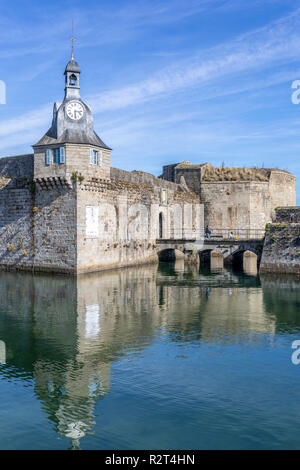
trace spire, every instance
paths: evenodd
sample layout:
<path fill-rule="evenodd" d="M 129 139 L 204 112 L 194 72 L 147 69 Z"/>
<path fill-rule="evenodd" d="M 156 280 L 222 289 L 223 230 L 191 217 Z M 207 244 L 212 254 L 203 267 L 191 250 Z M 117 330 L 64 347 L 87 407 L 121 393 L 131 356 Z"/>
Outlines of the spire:
<path fill-rule="evenodd" d="M 81 72 L 78 63 L 74 59 L 74 44 L 75 40 L 74 35 L 74 21 L 72 18 L 72 36 L 70 39 L 72 43 L 71 55 L 71 59 L 69 61 L 67 65 L 64 73 L 65 77 L 65 99 L 68 98 L 80 98 L 80 94 L 79 92 L 80 88 L 79 83 L 79 77 Z"/>
<path fill-rule="evenodd" d="M 74 19 L 72 19 L 72 37 L 70 39 L 72 43 L 72 46 L 71 61 L 75 60 L 74 59 L 74 44 L 75 40 L 74 35 Z"/>
<path fill-rule="evenodd" d="M 80 74 L 80 69 L 78 64 L 74 59 L 74 43 L 76 40 L 74 36 L 74 19 L 72 19 L 72 36 L 70 39 L 72 44 L 71 49 L 71 58 L 68 63 L 65 70 L 65 74 L 66 76 L 67 72 L 73 72 L 77 74 Z"/>

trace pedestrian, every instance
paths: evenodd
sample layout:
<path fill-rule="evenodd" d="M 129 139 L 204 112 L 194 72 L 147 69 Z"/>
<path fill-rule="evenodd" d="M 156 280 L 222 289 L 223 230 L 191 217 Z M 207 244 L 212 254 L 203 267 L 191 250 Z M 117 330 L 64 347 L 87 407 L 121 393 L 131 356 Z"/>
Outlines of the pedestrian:
<path fill-rule="evenodd" d="M 205 231 L 205 236 L 206 238 L 210 238 L 211 234 L 211 230 L 209 228 L 207 224 Z"/>

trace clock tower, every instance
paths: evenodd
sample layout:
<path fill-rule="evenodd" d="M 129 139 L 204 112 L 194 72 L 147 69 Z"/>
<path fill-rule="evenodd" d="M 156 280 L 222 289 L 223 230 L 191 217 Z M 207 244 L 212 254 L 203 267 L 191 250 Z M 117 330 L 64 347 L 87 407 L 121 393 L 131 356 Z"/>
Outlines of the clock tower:
<path fill-rule="evenodd" d="M 80 97 L 80 78 L 81 70 L 73 55 L 72 50 L 72 56 L 65 69 L 65 94 L 63 102 L 54 103 L 52 124 L 49 130 L 34 146 L 34 178 L 56 177 L 70 180 L 75 173 L 84 177 L 110 178 L 110 156 L 111 150 L 100 138 L 95 132 L 92 112 L 90 107 Z"/>

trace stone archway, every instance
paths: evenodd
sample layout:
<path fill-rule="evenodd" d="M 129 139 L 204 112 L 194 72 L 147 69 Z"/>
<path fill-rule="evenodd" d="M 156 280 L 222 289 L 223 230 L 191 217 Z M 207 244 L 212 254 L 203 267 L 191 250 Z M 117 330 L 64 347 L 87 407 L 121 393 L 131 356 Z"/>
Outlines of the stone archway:
<path fill-rule="evenodd" d="M 231 254 L 227 259 L 233 267 L 239 270 L 242 270 L 246 272 L 250 271 L 254 273 L 256 270 L 256 274 L 259 266 L 261 255 L 254 249 L 249 248 L 240 248 Z"/>
<path fill-rule="evenodd" d="M 158 252 L 158 255 L 159 261 L 166 262 L 175 262 L 175 261 L 180 259 L 184 259 L 185 257 L 184 253 L 177 249 L 171 248 L 167 248 Z"/>

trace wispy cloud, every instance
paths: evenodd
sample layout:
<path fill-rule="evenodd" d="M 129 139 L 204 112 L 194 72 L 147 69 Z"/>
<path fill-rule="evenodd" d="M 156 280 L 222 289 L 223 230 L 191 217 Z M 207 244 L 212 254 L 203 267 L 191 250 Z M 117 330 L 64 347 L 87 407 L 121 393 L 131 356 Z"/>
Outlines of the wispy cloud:
<path fill-rule="evenodd" d="M 126 117 L 120 116 L 120 111 L 127 109 L 143 109 L 139 105 L 152 102 L 164 101 L 185 90 L 198 90 L 207 87 L 201 96 L 202 100 L 272 86 L 292 78 L 291 71 L 285 70 L 275 74 L 271 67 L 295 62 L 298 58 L 298 53 L 300 46 L 300 8 L 290 14 L 261 28 L 246 33 L 232 40 L 214 47 L 200 50 L 184 60 L 175 61 L 144 79 L 127 84 L 121 87 L 108 89 L 101 93 L 88 95 L 87 100 L 92 106 L 94 114 L 102 115 L 106 119 L 106 113 L 110 112 L 113 117 L 105 126 L 105 133 L 110 142 L 116 142 L 117 147 L 134 145 L 138 139 L 138 132 L 141 132 L 141 141 L 145 137 L 147 124 L 151 127 L 154 123 L 146 119 L 133 119 L 129 126 Z M 17 118 L 0 121 L 1 148 L 9 147 L 9 140 L 18 141 L 21 135 L 25 143 L 32 143 L 32 136 L 46 131 L 51 118 L 51 105 L 45 105 L 24 114 Z M 131 24 L 137 27 L 144 22 L 169 21 L 171 22 L 169 2 L 155 2 L 150 10 L 148 2 L 142 2 L 134 12 L 129 9 L 119 10 L 118 16 L 131 19 Z M 212 129 L 202 125 L 201 132 L 198 125 L 189 125 L 190 141 L 199 146 L 204 142 L 212 141 L 215 134 Z M 237 141 L 239 135 L 240 140 L 261 138 L 253 133 L 239 134 L 227 125 L 228 136 L 219 134 L 220 143 Z M 204 8 L 212 7 L 230 6 L 230 2 L 209 1 L 205 2 L 195 1 L 188 7 L 189 14 L 194 14 Z M 169 125 L 168 136 L 177 131 L 176 125 L 172 130 L 170 123 L 179 123 L 182 116 L 176 111 L 174 115 L 160 121 L 163 128 Z M 174 9 L 174 21 L 186 14 L 181 2 L 174 2 L 172 6 L 181 4 L 181 8 Z M 245 79 L 245 75 L 256 74 L 262 70 L 267 70 L 264 78 Z M 185 114 L 187 122 L 192 120 L 192 114 Z M 220 85 L 221 80 L 227 79 L 226 86 Z M 234 86 L 230 81 L 230 77 L 234 77 Z M 104 12 L 104 17 L 110 13 Z M 82 21 L 88 19 L 88 14 Z M 219 124 L 215 122 L 215 128 Z"/>
<path fill-rule="evenodd" d="M 0 121 L 0 137 L 2 137 L 20 133 L 20 132 L 29 131 L 36 128 L 41 128 L 47 125 L 47 124 L 51 119 L 51 115 L 52 105 L 46 105 L 42 107 L 24 114 L 16 118 Z M 25 142 L 26 144 L 29 138 L 25 137 Z"/>
<path fill-rule="evenodd" d="M 234 41 L 211 48 L 187 59 L 173 64 L 142 81 L 125 86 L 117 90 L 111 90 L 88 97 L 95 113 L 134 105 L 172 93 L 178 90 L 201 84 L 210 81 L 220 81 L 222 77 L 248 71 L 265 69 L 272 65 L 290 61 L 298 60 L 298 53 L 300 46 L 300 10 L 298 9 L 290 15 L 265 27 L 243 35 Z M 272 78 L 269 78 L 269 83 L 272 83 Z"/>

